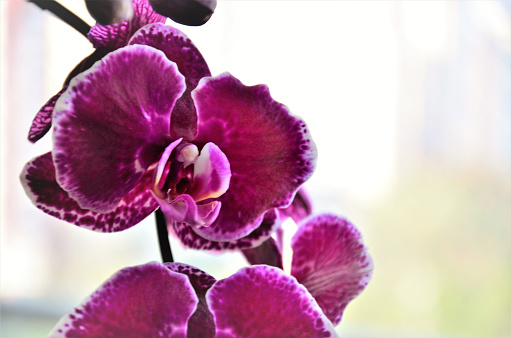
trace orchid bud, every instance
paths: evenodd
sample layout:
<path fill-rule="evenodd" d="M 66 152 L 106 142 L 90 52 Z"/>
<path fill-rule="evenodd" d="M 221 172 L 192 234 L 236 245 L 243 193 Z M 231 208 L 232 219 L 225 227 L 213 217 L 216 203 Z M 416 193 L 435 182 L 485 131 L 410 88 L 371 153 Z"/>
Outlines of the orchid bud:
<path fill-rule="evenodd" d="M 134 12 L 133 7 L 132 0 L 85 0 L 86 6 L 88 10 L 91 15 L 99 24 L 104 25 L 109 25 L 115 23 L 119 23 L 125 20 L 132 19 Z"/>
<path fill-rule="evenodd" d="M 217 2 L 216 0 L 149 0 L 149 2 L 156 12 L 167 17 L 180 24 L 191 26 L 200 26 L 207 22 L 214 12 Z"/>

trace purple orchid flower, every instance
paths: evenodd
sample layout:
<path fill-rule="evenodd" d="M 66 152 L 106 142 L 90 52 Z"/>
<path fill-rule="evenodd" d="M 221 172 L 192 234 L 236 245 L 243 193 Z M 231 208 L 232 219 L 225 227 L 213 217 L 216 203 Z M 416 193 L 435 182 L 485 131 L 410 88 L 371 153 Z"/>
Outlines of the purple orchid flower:
<path fill-rule="evenodd" d="M 27 193 L 38 208 L 55 217 L 89 229 L 105 232 L 121 231 L 136 224 L 160 206 L 174 226 L 187 228 L 206 240 L 224 242 L 232 242 L 249 236 L 266 220 L 275 218 L 273 209 L 289 206 L 298 188 L 311 176 L 315 165 L 316 149 L 304 122 L 290 114 L 286 107 L 272 99 L 266 86 L 261 85 L 248 87 L 229 74 L 212 77 L 203 77 L 209 73 L 201 55 L 186 36 L 175 28 L 156 23 L 146 25 L 133 34 L 128 45 L 108 54 L 89 69 L 74 77 L 56 103 L 53 115 L 54 150 L 35 159 L 25 165 L 21 179 Z"/>
<path fill-rule="evenodd" d="M 154 263 L 123 269 L 106 282 L 78 307 L 62 318 L 51 333 L 50 337 L 115 336 L 132 337 L 155 337 L 159 336 L 180 337 L 281 337 L 326 337 L 337 336 L 334 327 L 340 323 L 345 306 L 366 287 L 372 275 L 373 263 L 358 230 L 346 220 L 330 214 L 325 214 L 306 219 L 293 238 L 292 246 L 294 251 L 291 276 L 276 268 L 262 265 L 243 268 L 229 278 L 218 281 L 199 269 L 179 263 Z"/>
<path fill-rule="evenodd" d="M 67 88 L 71 79 L 80 73 L 90 68 L 94 63 L 102 58 L 110 52 L 127 45 L 130 39 L 135 32 L 146 24 L 155 23 L 165 23 L 166 17 L 155 12 L 150 5 L 147 0 L 133 0 L 133 8 L 134 12 L 131 19 L 109 25 L 105 25 L 97 24 L 93 26 L 88 34 L 88 39 L 96 50 L 81 61 L 70 73 L 65 80 L 62 89 L 52 97 L 44 104 L 36 115 L 30 128 L 28 138 L 32 142 L 36 142 L 44 136 L 51 128 L 53 112 L 57 100 Z M 210 76 L 208 69 L 205 76 Z"/>

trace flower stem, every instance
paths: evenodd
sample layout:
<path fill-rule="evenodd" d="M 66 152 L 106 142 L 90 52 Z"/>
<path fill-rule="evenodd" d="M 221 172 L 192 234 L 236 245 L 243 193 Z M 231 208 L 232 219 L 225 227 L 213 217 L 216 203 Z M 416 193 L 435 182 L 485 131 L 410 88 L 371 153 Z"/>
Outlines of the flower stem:
<path fill-rule="evenodd" d="M 56 15 L 60 19 L 69 25 L 80 33 L 87 38 L 87 35 L 91 28 L 88 24 L 75 14 L 63 6 L 59 3 L 53 0 L 29 0 L 27 1 L 33 3 L 42 9 L 47 10 Z"/>
<path fill-rule="evenodd" d="M 157 229 L 159 244 L 162 260 L 165 264 L 167 262 L 171 263 L 174 262 L 169 240 L 167 226 L 166 217 L 159 207 L 155 213 Z"/>

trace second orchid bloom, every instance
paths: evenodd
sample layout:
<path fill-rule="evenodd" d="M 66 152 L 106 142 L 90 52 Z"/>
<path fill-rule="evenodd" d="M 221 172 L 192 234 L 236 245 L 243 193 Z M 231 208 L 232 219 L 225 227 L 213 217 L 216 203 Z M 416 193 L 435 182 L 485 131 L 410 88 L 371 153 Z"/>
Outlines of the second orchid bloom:
<path fill-rule="evenodd" d="M 184 34 L 174 28 L 157 23 L 144 26 L 133 35 L 128 46 L 120 48 L 108 54 L 89 69 L 74 77 L 56 103 L 53 115 L 54 150 L 28 163 L 21 177 L 27 193 L 40 209 L 63 220 L 97 231 L 110 232 L 124 230 L 136 224 L 160 206 L 172 225 L 189 227 L 205 240 L 228 242 L 244 238 L 262 224 L 265 213 L 290 204 L 297 190 L 311 175 L 315 167 L 316 149 L 304 122 L 289 113 L 286 107 L 272 99 L 266 86 L 261 85 L 248 87 L 227 73 L 214 77 L 195 78 L 203 74 L 193 69 L 208 69 L 199 53 Z M 176 52 L 179 45 L 186 57 Z"/>
<path fill-rule="evenodd" d="M 62 318 L 49 337 L 88 337 L 93 336 L 136 337 L 337 337 L 334 327 L 340 323 L 346 305 L 365 288 L 372 275 L 373 263 L 358 231 L 350 222 L 333 215 L 325 214 L 309 218 L 302 222 L 292 241 L 293 253 L 291 276 L 277 268 L 261 265 L 243 268 L 228 278 L 217 281 L 210 275 L 196 268 L 178 263 L 151 263 L 121 270 L 108 280 L 78 307 Z"/>

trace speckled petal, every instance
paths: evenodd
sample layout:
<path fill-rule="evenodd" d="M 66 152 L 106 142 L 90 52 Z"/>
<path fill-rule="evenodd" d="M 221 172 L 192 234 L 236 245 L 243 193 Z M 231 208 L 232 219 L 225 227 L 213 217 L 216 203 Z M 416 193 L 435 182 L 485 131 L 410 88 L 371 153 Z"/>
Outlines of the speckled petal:
<path fill-rule="evenodd" d="M 54 114 L 54 146 L 53 157 L 59 185 L 83 208 L 99 212 L 110 212 L 115 208 L 125 194 L 136 186 L 149 166 L 157 161 L 158 157 L 171 140 L 168 134 L 170 114 L 176 100 L 184 90 L 184 80 L 173 62 L 169 61 L 163 53 L 151 47 L 138 45 L 125 47 L 109 54 L 91 68 L 75 77 L 57 102 Z"/>
<path fill-rule="evenodd" d="M 111 51 L 121 47 L 126 46 L 129 40 L 136 31 L 147 24 L 159 22 L 163 23 L 166 21 L 166 17 L 156 13 L 149 4 L 147 0 L 133 0 L 134 14 L 132 20 L 126 20 L 122 22 L 104 26 L 99 24 L 94 25 L 88 33 L 88 38 L 95 48 L 105 48 L 111 50 Z"/>
<path fill-rule="evenodd" d="M 216 279 L 203 271 L 194 267 L 180 263 L 165 263 L 163 264 L 173 271 L 188 276 L 190 282 L 195 291 L 199 301 L 197 308 L 188 322 L 188 337 L 192 337 L 211 338 L 215 337 L 215 325 L 213 316 L 208 307 L 205 297 L 206 293 L 216 281 Z"/>
<path fill-rule="evenodd" d="M 243 249 L 248 249 L 260 245 L 269 238 L 272 233 L 280 226 L 280 221 L 277 212 L 273 209 L 265 213 L 263 220 L 260 225 L 247 236 L 234 241 L 227 241 L 221 242 L 208 240 L 198 235 L 192 227 L 184 223 L 173 222 L 169 221 L 169 227 L 174 234 L 180 239 L 184 246 L 194 249 L 217 251 Z"/>
<path fill-rule="evenodd" d="M 101 232 L 117 232 L 127 229 L 143 220 L 157 208 L 158 204 L 152 196 L 150 188 L 151 184 L 152 170 L 148 171 L 137 186 L 125 195 L 117 207 L 111 213 L 96 213 L 89 210 L 81 209 L 78 205 L 57 183 L 55 177 L 55 169 L 52 162 L 51 153 L 47 153 L 28 162 L 22 171 L 20 179 L 27 195 L 37 207 L 46 213 L 62 220 L 90 230 Z"/>
<path fill-rule="evenodd" d="M 279 212 L 283 220 L 290 218 L 296 223 L 298 223 L 312 214 L 312 204 L 311 200 L 303 187 L 297 191 L 297 192 L 292 202 L 288 207 L 279 209 Z"/>
<path fill-rule="evenodd" d="M 178 196 L 170 202 L 155 196 L 159 204 L 161 209 L 168 219 L 177 222 L 182 222 L 191 227 L 201 227 L 208 226 L 216 219 L 221 208 L 221 203 L 216 201 L 205 204 L 198 205 L 190 195 L 184 194 Z"/>
<path fill-rule="evenodd" d="M 103 49 L 98 49 L 85 58 L 79 63 L 75 67 L 68 75 L 61 90 L 46 102 L 36 115 L 30 128 L 28 137 L 29 141 L 35 143 L 40 139 L 51 129 L 53 112 L 56 102 L 61 95 L 66 89 L 71 79 L 78 74 L 88 69 L 97 61 L 108 53 Z"/>
<path fill-rule="evenodd" d="M 180 72 L 186 78 L 186 90 L 177 102 L 172 113 L 171 126 L 171 136 L 175 138 L 183 137 L 186 140 L 193 140 L 197 132 L 197 114 L 194 102 L 191 97 L 191 91 L 195 89 L 201 78 L 211 75 L 206 62 L 201 54 L 194 44 L 184 33 L 173 27 L 160 24 L 151 24 L 143 27 L 133 36 L 129 43 L 148 45 L 163 51 L 170 60 L 176 63 Z M 193 128 L 189 127 L 193 124 Z"/>
<path fill-rule="evenodd" d="M 196 230 L 198 234 L 210 240 L 223 241 L 231 241 L 245 236 L 258 226 L 265 211 L 275 207 L 284 207 L 290 204 L 296 191 L 311 175 L 315 167 L 316 149 L 305 124 L 301 119 L 291 115 L 286 107 L 271 98 L 268 88 L 263 85 L 248 87 L 229 74 L 223 74 L 217 77 L 203 79 L 192 95 L 196 103 L 199 117 L 199 129 L 195 144 L 215 143 L 226 155 L 230 163 L 232 175 L 229 190 L 218 199 L 222 202 L 222 208 L 216 221 L 209 227 Z"/>
<path fill-rule="evenodd" d="M 51 129 L 53 113 L 55 104 L 58 99 L 67 88 L 67 85 L 63 85 L 65 86 L 56 94 L 47 101 L 40 109 L 33 120 L 29 131 L 28 138 L 29 141 L 35 143 L 40 139 Z"/>
<path fill-rule="evenodd" d="M 348 303 L 364 290 L 371 278 L 373 269 L 373 260 L 362 241 L 362 237 L 359 231 L 348 221 L 340 217 L 329 214 L 323 214 L 307 219 L 299 228 L 292 240 L 293 257 L 291 274 L 309 290 L 332 323 L 336 325 L 340 322 L 344 310 Z"/>
<path fill-rule="evenodd" d="M 217 330 L 217 337 L 329 337 L 336 336 L 333 326 L 324 315 L 314 299 L 304 287 L 298 283 L 294 277 L 286 275 L 282 270 L 272 267 L 261 265 L 241 269 L 237 273 L 226 279 L 218 281 L 205 295 L 214 318 Z"/>
<path fill-rule="evenodd" d="M 118 272 L 97 289 L 94 293 L 79 306 L 62 318 L 50 334 L 49 337 L 186 337 L 188 321 L 195 310 L 198 303 L 198 299 L 192 286 L 186 276 L 180 273 L 173 272 L 161 263 L 153 262 L 144 265 L 126 268 Z"/>

